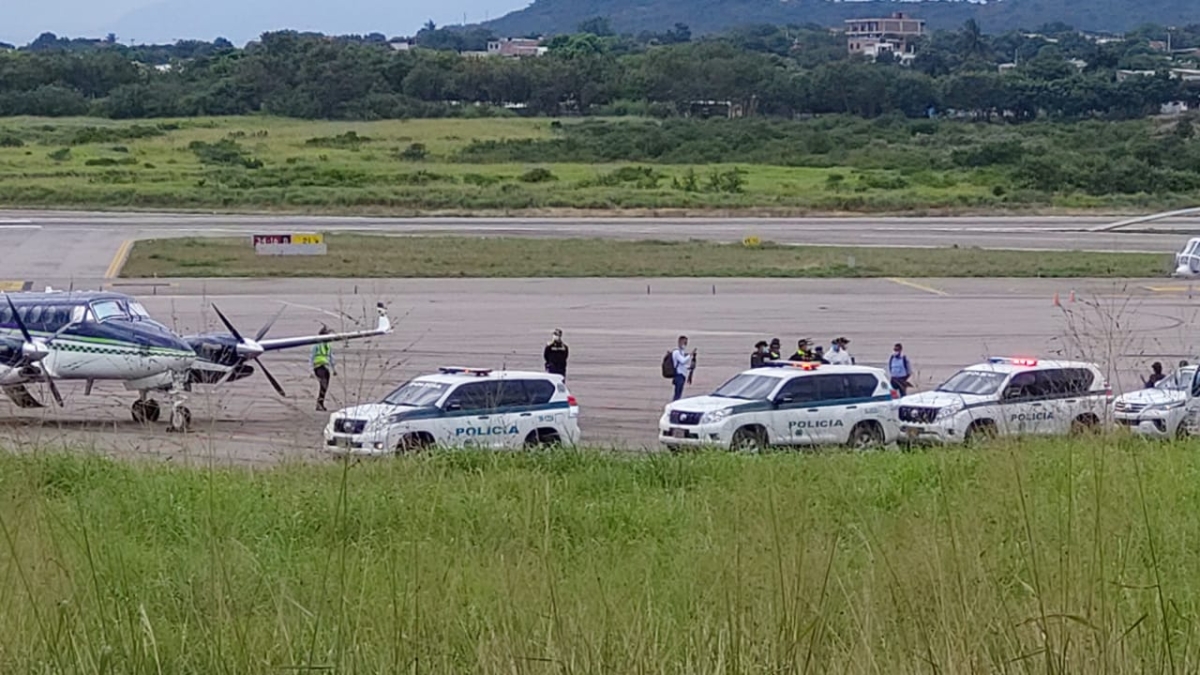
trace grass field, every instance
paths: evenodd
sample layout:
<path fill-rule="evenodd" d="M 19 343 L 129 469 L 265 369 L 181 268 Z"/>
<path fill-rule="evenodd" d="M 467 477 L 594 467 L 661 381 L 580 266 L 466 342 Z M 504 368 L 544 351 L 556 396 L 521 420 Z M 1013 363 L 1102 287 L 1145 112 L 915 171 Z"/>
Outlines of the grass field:
<path fill-rule="evenodd" d="M 121 274 L 125 277 L 358 277 L 362 278 L 517 277 L 1029 277 L 1143 278 L 1163 275 L 1170 263 L 1169 256 L 1150 254 L 1002 251 L 958 249 L 800 247 L 763 244 L 756 247 L 695 241 L 618 241 L 597 239 L 476 238 L 470 237 L 394 237 L 371 235 L 335 234 L 327 236 L 328 256 L 282 257 L 256 256 L 248 238 L 190 238 L 137 241 Z"/>
<path fill-rule="evenodd" d="M 107 208 L 287 210 L 327 213 L 440 213 L 592 211 L 710 212 L 715 210 L 758 213 L 976 211 L 1017 208 L 1139 209 L 1175 206 L 1174 196 L 1102 196 L 1007 194 L 988 170 L 919 171 L 902 179 L 896 171 L 847 167 L 795 167 L 721 164 L 640 166 L 595 164 L 476 163 L 459 155 L 472 141 L 546 139 L 555 133 L 553 125 L 575 123 L 538 119 L 423 120 L 364 122 L 318 122 L 262 117 L 126 122 L 65 118 L 60 119 L 0 118 L 0 203 L 9 206 L 57 206 Z"/>
<path fill-rule="evenodd" d="M 106 673 L 395 672 L 557 673 L 1099 673 L 1195 672 L 1200 665 L 1200 578 L 1194 561 L 1200 536 L 1200 455 L 1193 444 L 1166 446 L 1104 437 L 1075 441 L 1040 441 L 921 453 L 623 456 L 594 453 L 508 454 L 460 453 L 351 464 L 291 466 L 265 471 L 139 465 L 62 454 L 0 455 L 0 572 L 6 581 L 0 623 L 0 666 L 6 672 Z"/>

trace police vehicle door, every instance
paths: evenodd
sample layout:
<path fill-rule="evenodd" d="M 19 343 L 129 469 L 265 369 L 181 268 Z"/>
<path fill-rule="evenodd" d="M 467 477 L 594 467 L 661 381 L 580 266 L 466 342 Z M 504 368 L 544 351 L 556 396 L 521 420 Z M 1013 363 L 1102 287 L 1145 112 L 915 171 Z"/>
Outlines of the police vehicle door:
<path fill-rule="evenodd" d="M 1070 432 L 1075 418 L 1088 412 L 1096 414 L 1099 419 L 1103 419 L 1105 410 L 1095 408 L 1095 396 L 1089 396 L 1089 390 L 1094 379 L 1092 373 L 1086 369 L 1053 369 L 1038 372 L 1038 383 L 1042 388 L 1045 399 L 1046 412 L 1054 416 L 1042 421 L 1040 433 L 1062 434 Z"/>
<path fill-rule="evenodd" d="M 548 402 L 555 392 L 554 385 L 547 381 L 509 379 L 499 380 L 499 400 L 497 408 L 493 413 L 493 424 L 502 426 L 506 429 L 501 442 L 504 447 L 523 447 L 524 441 L 544 417 L 532 408 L 540 403 Z M 549 422 L 539 426 L 554 427 L 552 414 Z"/>
<path fill-rule="evenodd" d="M 816 375 L 803 375 L 794 378 L 785 384 L 776 396 L 777 414 L 773 416 L 773 437 L 778 439 L 782 444 L 801 445 L 811 445 L 831 442 L 836 406 L 826 406 L 819 381 L 823 377 Z"/>
<path fill-rule="evenodd" d="M 1002 434 L 1028 434 L 1047 433 L 1048 426 L 1055 418 L 1052 409 L 1046 405 L 1045 399 L 1038 384 L 1037 371 L 1026 371 L 1016 373 L 1002 391 L 1002 398 L 1000 402 L 1001 420 L 999 426 Z"/>
<path fill-rule="evenodd" d="M 445 408 L 447 425 L 442 432 L 447 435 L 446 442 L 451 445 L 482 447 L 499 447 L 503 445 L 511 425 L 505 423 L 504 415 L 496 413 L 500 399 L 500 389 L 498 380 L 484 380 L 460 385 L 446 400 Z"/>

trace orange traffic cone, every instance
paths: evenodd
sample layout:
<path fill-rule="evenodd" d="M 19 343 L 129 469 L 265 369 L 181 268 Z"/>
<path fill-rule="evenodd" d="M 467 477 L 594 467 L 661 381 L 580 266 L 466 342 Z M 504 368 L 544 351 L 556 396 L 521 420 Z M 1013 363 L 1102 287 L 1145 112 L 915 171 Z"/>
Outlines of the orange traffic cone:
<path fill-rule="evenodd" d="M 1076 301 L 1076 295 L 1074 290 L 1071 290 L 1069 296 L 1069 302 L 1071 303 L 1075 303 Z"/>
<path fill-rule="evenodd" d="M 1057 307 L 1061 306 L 1060 301 L 1059 294 L 1056 292 L 1053 297 L 1053 306 Z"/>

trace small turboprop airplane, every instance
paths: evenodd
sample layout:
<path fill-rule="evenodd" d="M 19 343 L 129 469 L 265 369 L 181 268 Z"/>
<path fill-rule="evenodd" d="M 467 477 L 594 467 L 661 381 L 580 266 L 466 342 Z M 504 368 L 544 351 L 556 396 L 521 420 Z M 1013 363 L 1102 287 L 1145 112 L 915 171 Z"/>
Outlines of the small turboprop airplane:
<path fill-rule="evenodd" d="M 249 362 L 256 363 L 278 393 L 284 395 L 283 389 L 258 358 L 268 352 L 330 342 L 365 338 L 391 333 L 391 323 L 381 302 L 377 307 L 378 323 L 373 330 L 273 339 L 263 339 L 280 315 L 276 314 L 251 340 L 243 337 L 214 305 L 217 314 L 229 332 L 181 337 L 151 317 L 143 306 L 132 297 L 118 293 L 49 291 L 45 293 L 5 294 L 6 304 L 0 304 L 0 388 L 20 408 L 35 408 L 43 406 L 24 385 L 45 382 L 57 404 L 64 405 L 55 380 L 86 380 L 85 394 L 90 394 L 94 381 L 119 381 L 140 395 L 130 408 L 136 422 L 156 422 L 162 411 L 150 393 L 163 392 L 172 400 L 168 431 L 185 431 L 191 422 L 191 412 L 182 403 L 195 383 L 220 385 L 247 377 L 255 371 Z"/>
<path fill-rule="evenodd" d="M 1200 276 L 1200 238 L 1191 238 L 1180 252 L 1176 253 L 1175 260 L 1176 268 L 1172 276 L 1179 278 L 1185 278 L 1194 279 Z"/>

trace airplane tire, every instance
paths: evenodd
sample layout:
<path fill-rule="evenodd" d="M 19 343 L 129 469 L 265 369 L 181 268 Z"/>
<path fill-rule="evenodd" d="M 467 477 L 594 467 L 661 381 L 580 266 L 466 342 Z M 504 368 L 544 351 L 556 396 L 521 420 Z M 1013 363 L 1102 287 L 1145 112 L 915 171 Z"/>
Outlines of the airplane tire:
<path fill-rule="evenodd" d="M 146 417 L 150 423 L 156 422 L 160 419 L 161 413 L 161 409 L 159 403 L 152 399 L 145 401 L 145 406 L 144 406 Z"/>
<path fill-rule="evenodd" d="M 161 410 L 157 401 L 153 400 L 138 400 L 133 402 L 131 409 L 131 414 L 133 421 L 140 424 L 157 422 L 160 418 Z"/>
<path fill-rule="evenodd" d="M 167 432 L 185 432 L 190 428 L 191 418 L 190 410 L 184 406 L 180 406 L 176 410 L 172 412 L 170 424 L 167 428 Z"/>

